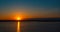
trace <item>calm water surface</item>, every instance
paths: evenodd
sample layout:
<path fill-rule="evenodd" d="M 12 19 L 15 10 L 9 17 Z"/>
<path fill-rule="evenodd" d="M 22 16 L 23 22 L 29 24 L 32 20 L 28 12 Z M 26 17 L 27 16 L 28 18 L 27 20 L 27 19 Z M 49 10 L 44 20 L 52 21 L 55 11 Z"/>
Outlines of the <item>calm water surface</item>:
<path fill-rule="evenodd" d="M 34 21 L 36 22 L 30 21 L 32 22 L 27 21 L 29 22 L 20 22 L 20 31 L 23 32 L 60 32 L 60 22 L 40 22 Z M 17 22 L 0 22 L 0 32 L 17 32 Z"/>

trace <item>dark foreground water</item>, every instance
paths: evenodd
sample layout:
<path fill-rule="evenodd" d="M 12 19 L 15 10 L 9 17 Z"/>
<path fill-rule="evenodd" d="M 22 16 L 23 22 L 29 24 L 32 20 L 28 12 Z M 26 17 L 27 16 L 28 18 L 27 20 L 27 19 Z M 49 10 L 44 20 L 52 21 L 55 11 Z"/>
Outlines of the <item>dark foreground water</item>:
<path fill-rule="evenodd" d="M 60 32 L 60 22 L 44 22 L 32 21 L 31 22 L 29 21 L 25 22 L 20 22 L 20 28 L 21 30 L 19 31 L 24 32 Z M 0 32 L 17 32 L 17 22 L 0 22 Z"/>

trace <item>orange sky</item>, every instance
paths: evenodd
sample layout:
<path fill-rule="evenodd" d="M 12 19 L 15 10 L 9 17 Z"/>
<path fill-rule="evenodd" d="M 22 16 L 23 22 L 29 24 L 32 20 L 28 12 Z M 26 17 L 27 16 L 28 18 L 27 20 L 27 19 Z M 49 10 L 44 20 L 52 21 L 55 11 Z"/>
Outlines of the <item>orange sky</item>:
<path fill-rule="evenodd" d="M 2 13 L 0 13 L 0 20 L 16 20 L 16 19 L 18 16 L 22 18 L 22 19 L 27 18 L 53 18 L 60 17 L 57 13 L 49 11 L 45 11 L 41 10 L 38 9 L 38 11 L 33 9 L 27 8 L 10 8 L 12 9 L 7 9 L 9 10 Z"/>

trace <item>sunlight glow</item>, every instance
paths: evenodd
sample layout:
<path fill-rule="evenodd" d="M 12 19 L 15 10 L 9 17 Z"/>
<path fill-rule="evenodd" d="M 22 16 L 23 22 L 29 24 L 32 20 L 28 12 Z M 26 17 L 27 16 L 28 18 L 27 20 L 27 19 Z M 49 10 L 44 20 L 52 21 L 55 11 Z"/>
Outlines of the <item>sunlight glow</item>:
<path fill-rule="evenodd" d="M 17 32 L 20 32 L 20 22 L 18 20 L 17 27 Z"/>
<path fill-rule="evenodd" d="M 17 32 L 20 32 L 20 21 L 19 20 L 21 20 L 21 17 L 17 16 L 19 17 L 16 17 L 16 20 L 18 20 L 17 24 Z"/>
<path fill-rule="evenodd" d="M 21 18 L 19 17 L 17 17 L 17 20 L 21 20 Z"/>

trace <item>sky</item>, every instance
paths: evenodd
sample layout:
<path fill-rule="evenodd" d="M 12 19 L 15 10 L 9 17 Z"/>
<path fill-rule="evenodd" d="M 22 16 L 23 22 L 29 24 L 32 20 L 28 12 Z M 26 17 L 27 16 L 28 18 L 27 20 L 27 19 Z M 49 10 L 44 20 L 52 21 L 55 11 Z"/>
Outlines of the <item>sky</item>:
<path fill-rule="evenodd" d="M 3 20 L 12 19 L 18 16 L 20 16 L 22 18 L 59 18 L 60 17 L 59 13 L 60 15 L 60 0 L 0 0 L 0 20 L 3 19 Z"/>

